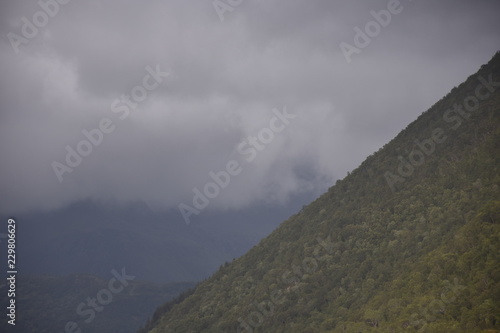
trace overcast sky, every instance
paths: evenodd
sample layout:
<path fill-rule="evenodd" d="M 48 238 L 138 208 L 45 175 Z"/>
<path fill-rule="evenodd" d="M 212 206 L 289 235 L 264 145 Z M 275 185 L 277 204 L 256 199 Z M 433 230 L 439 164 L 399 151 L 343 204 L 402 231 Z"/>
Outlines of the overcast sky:
<path fill-rule="evenodd" d="M 211 0 L 132 1 L 128 0 L 88 0 L 48 6 L 48 16 L 36 1 L 2 1 L 0 12 L 2 38 L 0 44 L 0 211 L 12 214 L 29 209 L 52 209 L 82 198 L 95 198 L 120 202 L 141 200 L 156 208 L 176 208 L 181 202 L 191 204 L 194 187 L 202 188 L 210 179 L 209 172 L 223 170 L 231 159 L 239 162 L 241 170 L 211 203 L 212 208 L 238 208 L 264 201 L 285 202 L 291 195 L 305 191 L 323 191 L 391 139 L 403 128 L 492 57 L 500 47 L 500 2 L 495 0 L 456 1 L 402 0 L 386 26 L 372 32 L 371 41 L 347 60 L 339 46 L 343 42 L 354 45 L 355 27 L 361 28 L 374 19 L 370 12 L 386 9 L 391 1 L 277 0 L 221 0 L 217 11 Z M 82 131 L 98 128 L 103 119 L 110 133 L 104 133 L 100 144 L 74 168 L 57 176 L 53 165 L 66 165 L 67 145 L 74 149 L 85 137 Z M 267 142 L 251 162 L 237 147 L 270 125 L 271 119 L 286 109 L 290 120 L 279 124 L 280 132 L 262 132 Z M 148 95 L 133 108 L 115 100 L 135 92 L 139 102 L 145 90 Z M 147 71 L 157 71 L 158 84 Z M 149 90 L 142 88 L 145 76 Z"/>

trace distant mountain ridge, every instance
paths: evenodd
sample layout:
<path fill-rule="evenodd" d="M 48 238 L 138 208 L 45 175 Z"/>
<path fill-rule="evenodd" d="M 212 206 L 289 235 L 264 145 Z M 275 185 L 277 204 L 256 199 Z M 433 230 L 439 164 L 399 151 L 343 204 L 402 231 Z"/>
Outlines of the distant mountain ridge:
<path fill-rule="evenodd" d="M 500 332 L 500 159 L 500 52 L 491 61 L 444 97 L 409 125 L 392 140 L 324 194 L 298 213 L 282 223 L 278 228 L 243 256 L 224 266 L 211 277 L 198 285 L 192 294 L 164 307 L 166 312 L 142 330 L 154 333 L 177 332 L 292 332 L 308 333 L 329 332 Z"/>
<path fill-rule="evenodd" d="M 113 332 L 128 333 L 134 332 L 145 323 L 150 312 L 158 305 L 171 299 L 187 289 L 192 287 L 194 283 L 177 283 L 157 284 L 135 280 L 127 281 L 126 287 L 122 288 L 119 282 L 114 284 L 114 292 L 110 299 L 106 299 L 101 291 L 109 289 L 109 280 L 112 275 L 105 279 L 86 274 L 75 274 L 61 277 L 19 275 L 17 283 L 17 302 L 18 315 L 15 326 L 9 325 L 5 319 L 0 322 L 0 331 L 4 332 L 41 333 L 48 333 L 77 331 L 99 333 L 109 333 Z M 96 305 L 98 310 L 87 304 L 90 298 L 97 299 Z M 0 287 L 0 294 L 7 295 L 7 285 L 3 283 Z M 75 328 L 67 329 L 68 323 L 74 323 Z M 2 298 L 1 307 L 7 306 Z"/>
<path fill-rule="evenodd" d="M 112 268 L 125 267 L 141 280 L 161 283 L 185 281 L 198 281 L 210 275 L 223 263 L 241 255 L 274 229 L 280 220 L 309 199 L 307 195 L 303 197 L 297 197 L 287 205 L 279 207 L 262 207 L 230 212 L 205 212 L 189 225 L 185 224 L 177 209 L 165 212 L 154 212 L 144 203 L 117 205 L 96 202 L 91 200 L 83 200 L 51 212 L 35 212 L 16 216 L 18 231 L 17 235 L 18 253 L 24 274 L 61 276 L 80 273 L 91 274 L 106 278 Z M 0 268 L 5 268 L 6 262 L 1 261 Z"/>

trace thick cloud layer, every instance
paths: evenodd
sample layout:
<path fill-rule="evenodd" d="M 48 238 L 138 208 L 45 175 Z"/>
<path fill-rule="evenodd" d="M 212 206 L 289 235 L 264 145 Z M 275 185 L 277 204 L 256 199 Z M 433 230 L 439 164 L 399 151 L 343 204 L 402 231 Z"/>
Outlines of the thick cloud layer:
<path fill-rule="evenodd" d="M 208 172 L 224 170 L 229 160 L 238 160 L 242 169 L 211 202 L 211 208 L 240 208 L 260 201 L 283 202 L 291 195 L 303 191 L 322 191 L 397 134 L 402 128 L 491 58 L 500 47 L 500 3 L 494 0 L 460 1 L 402 0 L 388 22 L 369 34 L 375 35 L 347 61 L 339 45 L 343 42 L 355 46 L 355 27 L 361 28 L 374 19 L 372 14 L 395 4 L 396 0 L 359 2 L 322 0 L 304 1 L 292 0 L 216 1 L 218 12 L 212 1 L 142 1 L 122 0 L 58 1 L 42 0 L 38 2 L 10 1 L 1 5 L 0 80 L 0 211 L 14 213 L 30 209 L 51 209 L 75 200 L 88 197 L 121 202 L 141 200 L 157 208 L 177 207 L 179 203 L 192 204 L 193 188 L 201 188 L 212 180 Z M 94 133 L 92 151 L 73 168 L 66 162 L 67 148 L 88 152 L 84 130 Z M 258 132 L 266 142 L 251 162 L 237 150 Z M 278 109 L 282 114 L 285 108 L 293 117 L 281 132 L 266 130 Z M 121 97 L 133 94 L 128 104 Z M 101 125 L 102 139 L 94 130 Z"/>

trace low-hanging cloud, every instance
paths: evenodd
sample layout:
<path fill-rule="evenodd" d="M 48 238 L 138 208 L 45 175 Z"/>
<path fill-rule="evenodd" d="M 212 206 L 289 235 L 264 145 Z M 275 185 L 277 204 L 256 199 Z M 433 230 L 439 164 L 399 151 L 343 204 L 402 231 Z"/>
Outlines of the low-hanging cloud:
<path fill-rule="evenodd" d="M 262 201 L 284 202 L 293 194 L 311 190 L 322 191 L 393 137 L 402 128 L 490 58 L 500 46 L 498 1 L 405 1 L 403 10 L 366 49 L 347 64 L 339 46 L 342 41 L 352 40 L 355 28 L 371 20 L 370 11 L 385 8 L 387 1 L 356 2 L 319 0 L 311 1 L 246 1 L 227 14 L 222 23 L 211 1 L 110 1 L 94 0 L 84 2 L 68 1 L 28 43 L 20 44 L 17 54 L 7 36 L 11 31 L 22 36 L 23 17 L 30 19 L 41 7 L 35 2 L 9 2 L 1 5 L 0 89 L 0 211 L 12 213 L 30 209 L 51 209 L 82 198 L 92 198 L 124 202 L 141 200 L 160 209 L 172 208 L 192 197 L 192 188 L 207 183 L 209 172 L 223 169 L 241 141 L 268 125 L 273 109 L 285 107 L 298 118 L 210 204 L 212 208 L 238 208 Z M 60 182 L 52 167 L 53 161 L 64 162 L 67 146 L 75 147 L 85 137 L 81 131 L 96 129 L 103 118 L 110 118 L 116 128 Z M 124 120 L 110 108 L 113 101 L 142 83 L 148 67 L 158 66 L 169 74 Z"/>

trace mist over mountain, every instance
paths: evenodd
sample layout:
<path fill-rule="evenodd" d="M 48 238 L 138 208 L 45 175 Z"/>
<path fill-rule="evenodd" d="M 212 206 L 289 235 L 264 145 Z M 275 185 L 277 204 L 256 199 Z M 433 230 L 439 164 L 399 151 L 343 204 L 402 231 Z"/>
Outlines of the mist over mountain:
<path fill-rule="evenodd" d="M 403 127 L 491 56 L 500 44 L 498 14 L 500 8 L 496 0 L 389 1 L 381 0 L 362 2 L 315 0 L 306 2 L 297 0 L 237 1 L 225 11 L 222 22 L 215 5 L 221 1 L 167 1 L 93 0 L 88 2 L 44 0 L 40 1 L 10 1 L 0 4 L 0 72 L 0 150 L 2 154 L 0 180 L 0 212 L 9 217 L 32 210 L 57 210 L 84 199 L 116 203 L 144 202 L 155 210 L 177 209 L 180 203 L 192 205 L 194 187 L 200 190 L 211 180 L 209 173 L 224 170 L 231 159 L 239 161 L 243 169 L 217 197 L 210 200 L 210 208 L 219 211 L 245 209 L 265 202 L 280 204 L 305 191 L 313 190 L 319 195 L 395 135 Z M 295 118 L 271 140 L 263 134 L 266 144 L 255 144 L 256 158 L 248 162 L 249 155 L 238 153 L 238 147 L 268 128 L 276 110 L 285 110 Z M 388 23 L 373 38 L 356 32 L 378 23 L 371 12 L 387 12 L 389 3 L 397 4 Z M 347 60 L 340 43 L 345 43 L 360 49 Z M 47 2 L 57 14 L 49 15 L 44 9 Z M 44 26 L 38 27 L 32 22 L 45 18 Z"/>
<path fill-rule="evenodd" d="M 436 103 L 402 131 L 392 140 L 308 206 L 282 223 L 279 227 L 246 254 L 218 270 L 212 277 L 197 285 L 193 292 L 163 306 L 163 316 L 158 315 L 140 332 L 353 332 L 498 332 L 500 328 L 500 120 L 500 51 L 491 61 Z"/>
<path fill-rule="evenodd" d="M 38 0 L 34 1 L 3 1 L 0 5 L 0 221 L 0 269 L 7 277 L 0 285 L 0 331 L 28 333 L 132 332 L 143 326 L 142 331 L 201 332 L 205 331 L 304 332 L 426 331 L 455 332 L 498 329 L 497 280 L 497 138 L 497 56 L 486 64 L 500 47 L 500 2 L 496 0 L 372 0 L 368 1 L 294 0 L 149 0 Z"/>

